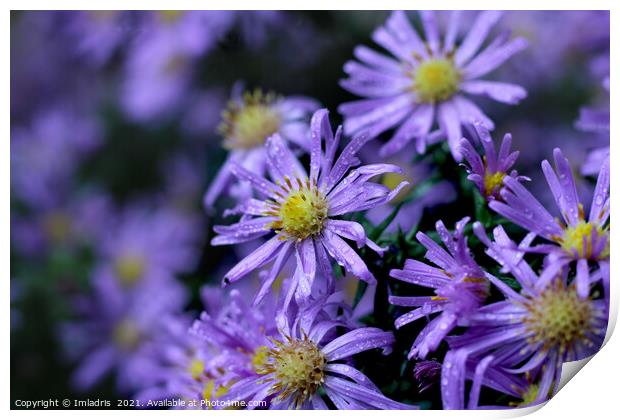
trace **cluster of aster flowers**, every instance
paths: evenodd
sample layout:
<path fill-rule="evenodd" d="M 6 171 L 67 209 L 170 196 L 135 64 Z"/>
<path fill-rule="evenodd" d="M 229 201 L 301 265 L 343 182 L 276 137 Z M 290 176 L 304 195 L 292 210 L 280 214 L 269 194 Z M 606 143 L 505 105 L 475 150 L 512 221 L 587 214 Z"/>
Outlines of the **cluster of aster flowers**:
<path fill-rule="evenodd" d="M 166 185 L 158 195 L 112 198 L 113 183 L 78 190 L 74 180 L 86 176 L 96 153 L 108 146 L 104 126 L 95 116 L 95 104 L 106 96 L 95 85 L 86 106 L 66 107 L 62 101 L 26 112 L 16 103 L 18 127 L 12 131 L 12 189 L 25 211 L 12 218 L 12 243 L 29 258 L 58 260 L 58 248 L 76 260 L 88 255 L 86 280 L 66 293 L 70 315 L 56 331 L 72 370 L 71 386 L 86 393 L 113 377 L 115 390 L 143 407 L 206 409 L 417 409 L 440 403 L 445 410 L 526 406 L 545 402 L 558 391 L 563 364 L 593 355 L 603 343 L 609 314 L 610 268 L 610 177 L 608 113 L 584 107 L 574 127 L 603 137 L 578 171 L 559 147 L 540 164 L 542 173 L 524 170 L 509 132 L 497 143 L 492 133 L 502 114 L 488 100 L 516 106 L 528 96 L 525 88 L 508 77 L 520 71 L 495 71 L 529 46 L 527 40 L 499 24 L 503 12 L 420 12 L 417 19 L 401 11 L 393 12 L 370 36 L 385 52 L 358 45 L 343 67 L 342 89 L 360 98 L 338 105 L 343 125 L 332 124 L 339 117 L 312 97 L 279 93 L 234 83 L 227 105 L 223 89 L 197 90 L 198 67 L 231 33 L 244 39 L 251 50 L 264 46 L 270 29 L 288 27 L 282 12 L 176 11 L 124 12 L 61 12 L 48 22 L 41 14 L 27 15 L 26 24 L 43 33 L 60 24 L 62 36 L 76 47 L 66 61 L 87 63 L 84 77 L 120 63 L 117 106 L 127 124 L 164 126 L 175 119 L 188 137 L 218 135 L 221 142 L 208 147 L 223 163 L 212 168 L 194 143 L 169 156 L 158 170 Z M 222 286 L 190 276 L 200 263 Z M 76 80 L 72 96 L 82 98 L 83 88 Z M 595 177 L 590 198 L 580 192 Z M 538 200 L 539 187 L 547 188 L 549 200 Z M 209 185 L 202 185 L 200 173 L 208 172 Z M 444 209 L 442 220 L 434 215 L 434 208 Z"/>

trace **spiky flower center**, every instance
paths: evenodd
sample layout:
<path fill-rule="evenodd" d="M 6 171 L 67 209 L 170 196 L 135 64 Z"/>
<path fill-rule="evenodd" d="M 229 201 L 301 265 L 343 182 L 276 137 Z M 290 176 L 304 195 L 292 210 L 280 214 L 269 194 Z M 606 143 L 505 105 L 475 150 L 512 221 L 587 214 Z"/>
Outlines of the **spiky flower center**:
<path fill-rule="evenodd" d="M 544 349 L 555 348 L 565 350 L 570 348 L 579 342 L 588 343 L 587 333 L 592 327 L 591 323 L 594 313 L 590 300 L 579 298 L 574 285 L 566 287 L 558 281 L 537 297 L 526 304 L 528 312 L 525 323 L 529 331 L 534 334 L 529 340 L 534 343 L 543 343 Z"/>
<path fill-rule="evenodd" d="M 255 351 L 252 357 L 252 365 L 255 371 L 260 370 L 269 360 L 270 351 L 269 347 L 265 346 L 259 346 Z"/>
<path fill-rule="evenodd" d="M 276 398 L 282 400 L 293 395 L 294 404 L 299 407 L 309 398 L 316 393 L 318 389 L 324 382 L 325 368 L 327 361 L 325 356 L 315 343 L 308 338 L 298 339 L 287 337 L 286 341 L 272 340 L 275 346 L 269 350 L 267 360 L 256 368 L 256 372 L 261 375 L 273 375 L 273 385 L 269 392 L 279 394 Z"/>
<path fill-rule="evenodd" d="M 132 287 L 142 279 L 145 269 L 144 259 L 136 255 L 128 255 L 121 255 L 116 261 L 114 267 L 117 278 L 123 287 Z"/>
<path fill-rule="evenodd" d="M 575 225 L 567 227 L 559 241 L 563 249 L 567 252 L 571 254 L 577 253 L 577 257 L 591 259 L 601 259 L 609 257 L 609 232 L 596 223 L 592 222 L 588 222 L 581 220 Z M 593 244 L 603 239 L 606 240 L 606 245 L 602 252 L 594 254 Z"/>
<path fill-rule="evenodd" d="M 328 202 L 325 196 L 315 184 L 308 179 L 302 180 L 298 178 L 292 181 L 287 176 L 284 184 L 278 184 L 287 194 L 282 196 L 283 202 L 267 201 L 270 208 L 266 215 L 276 216 L 279 219 L 271 223 L 270 227 L 277 231 L 284 231 L 290 238 L 300 241 L 306 239 L 307 237 L 319 234 L 323 230 L 328 214 Z"/>
<path fill-rule="evenodd" d="M 443 101 L 448 99 L 458 90 L 461 77 L 452 60 L 442 58 L 440 59 L 431 59 L 421 62 L 415 71 L 413 78 L 414 83 L 413 88 L 417 95 L 419 102 L 427 102 L 434 103 Z"/>
<path fill-rule="evenodd" d="M 268 137 L 277 132 L 280 127 L 282 119 L 280 113 L 274 106 L 276 97 L 273 93 L 263 94 L 259 89 L 251 93 L 245 93 L 243 97 L 243 103 L 239 104 L 235 102 L 231 102 L 228 107 L 222 114 L 222 122 L 219 128 L 220 133 L 224 136 L 224 147 L 228 149 L 251 149 L 262 145 Z"/>

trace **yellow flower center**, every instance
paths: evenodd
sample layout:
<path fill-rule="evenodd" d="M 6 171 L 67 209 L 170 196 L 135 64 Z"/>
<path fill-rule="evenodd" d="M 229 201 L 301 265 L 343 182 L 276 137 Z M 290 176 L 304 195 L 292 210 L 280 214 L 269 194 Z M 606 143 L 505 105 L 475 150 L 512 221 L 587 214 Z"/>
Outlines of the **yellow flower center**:
<path fill-rule="evenodd" d="M 113 340 L 118 346 L 124 350 L 130 351 L 137 348 L 141 340 L 141 334 L 139 330 L 132 320 L 123 320 L 117 324 L 113 331 Z"/>
<path fill-rule="evenodd" d="M 556 348 L 563 350 L 569 348 L 579 341 L 589 343 L 586 334 L 591 328 L 591 321 L 593 314 L 593 309 L 589 300 L 579 298 L 574 285 L 567 287 L 558 282 L 552 285 L 539 296 L 526 304 L 529 313 L 524 321 L 528 330 L 534 334 L 530 339 L 533 344 L 542 342 L 545 349 Z"/>
<path fill-rule="evenodd" d="M 453 62 L 448 59 L 431 59 L 422 62 L 417 68 L 413 77 L 414 81 L 413 88 L 420 102 L 427 102 L 434 103 L 446 100 L 452 96 L 458 89 L 461 77 Z"/>
<path fill-rule="evenodd" d="M 568 253 L 572 254 L 576 251 L 580 258 L 587 258 L 604 259 L 609 256 L 609 232 L 596 223 L 581 221 L 574 226 L 570 226 L 565 229 L 563 234 L 559 241 L 563 249 Z M 605 237 L 607 241 L 605 249 L 599 255 L 593 255 L 592 245 L 594 232 L 596 232 L 598 238 Z"/>
<path fill-rule="evenodd" d="M 402 188 L 400 192 L 389 202 L 394 205 L 395 205 L 405 200 L 405 199 L 413 187 L 413 183 L 402 174 L 393 172 L 384 174 L 381 178 L 381 183 L 390 189 L 390 190 L 394 190 L 402 181 L 409 181 L 409 183 L 406 187 Z"/>
<path fill-rule="evenodd" d="M 224 136 L 224 147 L 228 149 L 251 149 L 262 145 L 268 137 L 277 132 L 281 123 L 281 116 L 277 110 L 273 107 L 273 103 L 276 99 L 275 95 L 271 94 L 264 95 L 259 89 L 252 93 L 245 93 L 242 106 L 232 101 L 226 110 L 222 113 L 222 122 L 219 128 L 220 133 Z"/>
<path fill-rule="evenodd" d="M 159 14 L 163 21 L 167 23 L 172 23 L 178 20 L 184 13 L 184 11 L 180 10 L 161 10 L 160 9 Z"/>
<path fill-rule="evenodd" d="M 268 362 L 270 349 L 266 346 L 259 346 L 256 350 L 252 358 L 252 365 L 255 371 L 259 370 Z"/>
<path fill-rule="evenodd" d="M 144 261 L 141 257 L 133 255 L 124 255 L 117 259 L 114 267 L 117 278 L 123 287 L 132 287 L 143 277 L 145 269 Z"/>
<path fill-rule="evenodd" d="M 320 351 L 316 344 L 306 337 L 302 339 L 295 339 L 288 337 L 286 342 L 273 340 L 275 346 L 269 351 L 267 360 L 257 369 L 257 373 L 261 375 L 273 374 L 274 385 L 271 389 L 271 393 L 280 393 L 276 399 L 282 400 L 292 395 L 297 407 L 301 406 L 308 398 L 315 394 L 324 381 L 326 361 L 324 354 Z"/>
<path fill-rule="evenodd" d="M 70 235 L 71 231 L 71 222 L 69 217 L 65 213 L 59 212 L 51 212 L 44 217 L 43 224 L 43 229 L 49 239 L 55 243 L 61 243 L 66 241 Z"/>
<path fill-rule="evenodd" d="M 194 379 L 199 380 L 202 376 L 204 374 L 205 368 L 203 361 L 199 359 L 193 359 L 190 363 L 188 369 L 189 372 Z"/>
<path fill-rule="evenodd" d="M 279 218 L 269 226 L 276 231 L 283 231 L 292 238 L 300 241 L 306 239 L 307 237 L 319 234 L 322 230 L 327 219 L 328 213 L 328 203 L 326 198 L 322 192 L 312 183 L 307 179 L 303 181 L 299 179 L 292 181 L 285 177 L 286 185 L 280 185 L 288 192 L 283 203 L 277 203 L 272 201 L 268 202 L 271 208 L 265 215 L 277 216 Z"/>
<path fill-rule="evenodd" d="M 506 174 L 502 171 L 493 173 L 485 172 L 484 181 L 484 190 L 485 196 L 489 196 L 494 195 L 494 193 L 498 191 L 502 184 L 503 180 Z"/>

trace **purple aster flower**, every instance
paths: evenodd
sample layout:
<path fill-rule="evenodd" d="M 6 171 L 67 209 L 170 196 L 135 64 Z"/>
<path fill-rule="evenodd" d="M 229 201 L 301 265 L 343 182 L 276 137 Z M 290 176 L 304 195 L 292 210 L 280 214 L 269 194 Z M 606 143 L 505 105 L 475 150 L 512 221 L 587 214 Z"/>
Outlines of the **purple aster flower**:
<path fill-rule="evenodd" d="M 56 105 L 36 115 L 28 126 L 18 126 L 11 131 L 11 177 L 12 193 L 21 200 L 32 207 L 56 204 L 66 199 L 67 194 L 72 188 L 75 175 L 79 165 L 101 145 L 102 136 L 100 124 L 89 115 L 77 112 L 72 107 L 65 105 Z"/>
<path fill-rule="evenodd" d="M 489 200 L 498 199 L 503 180 L 507 175 L 519 182 L 530 179 L 524 176 L 519 176 L 516 170 L 509 171 L 516 161 L 519 155 L 519 151 L 510 152 L 512 140 L 512 137 L 510 133 L 505 134 L 500 147 L 499 153 L 497 153 L 490 134 L 487 128 L 481 122 L 475 122 L 474 128 L 483 147 L 485 155 L 481 158 L 474 146 L 469 140 L 463 138 L 460 143 L 460 151 L 469 165 L 467 169 L 469 174 L 467 178 L 475 184 L 482 195 Z"/>
<path fill-rule="evenodd" d="M 608 316 L 605 300 L 579 296 L 574 284 L 567 281 L 567 270 L 561 269 L 554 274 L 553 282 L 542 281 L 526 262 L 522 260 L 522 253 L 506 246 L 506 236 L 501 228 L 494 233 L 499 242 L 490 243 L 480 224 L 476 224 L 475 229 L 478 236 L 490 249 L 489 255 L 496 257 L 512 274 L 521 287 L 521 292 L 517 293 L 500 280 L 489 274 L 486 278 L 505 295 L 506 300 L 483 306 L 469 318 L 469 329 L 464 335 L 447 339 L 451 349 L 447 354 L 442 365 L 442 398 L 445 409 L 465 409 L 465 382 L 468 370 L 474 370 L 472 394 L 468 405 L 476 405 L 481 382 L 491 367 L 501 367 L 503 371 L 513 374 L 533 373 L 537 378 L 536 397 L 531 399 L 533 403 L 542 403 L 558 388 L 562 364 L 569 361 L 579 360 L 591 355 L 602 345 Z M 466 367 L 473 360 L 479 361 L 474 369 Z"/>
<path fill-rule="evenodd" d="M 191 82 L 197 59 L 213 48 L 217 41 L 229 28 L 231 16 L 229 11 L 163 11 L 147 15 L 142 33 L 134 39 L 129 49 L 121 98 L 121 104 L 127 115 L 132 119 L 139 122 L 152 121 L 166 117 L 177 111 L 184 99 Z"/>
<path fill-rule="evenodd" d="M 585 107 L 580 109 L 579 117 L 575 124 L 578 129 L 584 131 L 597 133 L 601 136 L 601 140 L 605 145 L 593 149 L 589 154 L 581 169 L 582 174 L 587 175 L 596 175 L 603 165 L 605 160 L 609 159 L 610 147 L 609 148 L 610 116 L 610 112 L 594 108 Z M 610 88 L 610 80 L 608 75 L 603 84 L 608 93 Z"/>
<path fill-rule="evenodd" d="M 345 134 L 352 134 L 366 130 L 371 138 L 393 128 L 397 130 L 381 150 L 382 155 L 394 154 L 414 139 L 421 154 L 434 135 L 429 135 L 436 120 L 442 136 L 446 137 L 455 160 L 461 160 L 458 144 L 461 138 L 461 125 L 480 120 L 490 129 L 494 127 L 493 122 L 465 94 L 486 96 L 496 101 L 515 105 L 527 95 L 522 87 L 513 84 L 480 79 L 528 45 L 523 38 L 509 39 L 509 32 L 503 32 L 482 48 L 491 29 L 500 18 L 502 12 L 488 11 L 480 13 L 461 44 L 456 46 L 459 29 L 460 11 L 452 11 L 444 39 L 440 39 L 438 23 L 434 11 L 420 11 L 426 40 L 422 40 L 401 10 L 391 14 L 385 25 L 374 32 L 372 39 L 393 55 L 395 59 L 363 47 L 357 47 L 353 53 L 362 62 L 348 61 L 343 68 L 350 78 L 340 82 L 343 87 L 353 93 L 368 99 L 345 103 L 338 109 L 345 117 Z"/>
<path fill-rule="evenodd" d="M 605 268 L 609 263 L 609 230 L 608 221 L 610 209 L 609 187 L 610 181 L 609 159 L 606 160 L 600 170 L 588 218 L 586 219 L 585 211 L 577 195 L 575 183 L 569 163 L 557 147 L 554 151 L 554 157 L 557 174 L 547 160 L 542 162 L 542 168 L 550 189 L 562 216 L 563 223 L 551 215 L 526 188 L 513 178 L 505 177 L 503 181 L 505 187 L 500 194 L 503 202 L 496 200 L 489 204 L 492 209 L 516 224 L 546 239 L 552 243 L 538 246 L 529 250 L 548 254 L 546 273 L 540 275 L 546 283 L 559 268 L 573 261 L 577 262 L 576 282 L 579 296 L 586 297 L 594 280 L 590 273 L 589 261 L 595 261 L 604 273 L 609 271 Z M 608 288 L 609 278 L 603 278 L 603 285 Z"/>
<path fill-rule="evenodd" d="M 442 248 L 424 233 L 418 232 L 416 237 L 427 250 L 426 257 L 438 267 L 414 260 L 407 260 L 403 269 L 394 269 L 390 271 L 390 276 L 402 281 L 424 287 L 433 288 L 436 293 L 432 296 L 413 297 L 389 296 L 389 302 L 394 305 L 417 308 L 395 319 L 395 327 L 399 328 L 414 321 L 438 313 L 442 313 L 428 323 L 420 333 L 414 342 L 408 358 L 426 358 L 429 352 L 436 350 L 440 343 L 455 326 L 464 325 L 486 299 L 489 289 L 486 274 L 473 259 L 463 231 L 470 218 L 465 218 L 457 223 L 455 233 L 451 234 L 441 221 L 437 222 L 436 229 L 448 252 Z"/>
<path fill-rule="evenodd" d="M 394 338 L 391 332 L 385 332 L 377 328 L 357 328 L 339 336 L 335 335 L 335 328 L 345 326 L 342 322 L 324 316 L 323 307 L 329 300 L 330 296 L 319 298 L 303 310 L 288 313 L 292 320 L 275 335 L 268 337 L 268 344 L 260 348 L 254 358 L 254 374 L 233 384 L 223 398 L 230 401 L 267 401 L 270 409 L 328 409 L 325 399 L 329 400 L 338 409 L 414 409 L 418 407 L 395 402 L 384 396 L 368 377 L 352 366 L 348 360 L 351 356 L 372 349 L 383 349 L 383 354 L 389 354 Z"/>
<path fill-rule="evenodd" d="M 296 96 L 280 97 L 272 93 L 265 94 L 259 90 L 242 93 L 242 86 L 238 83 L 233 89 L 232 99 L 223 114 L 219 130 L 223 137 L 223 147 L 230 151 L 227 159 L 210 186 L 204 198 L 205 207 L 211 208 L 233 178 L 232 169 L 233 163 L 258 175 L 264 175 L 267 170 L 267 150 L 264 145 L 267 138 L 277 133 L 283 141 L 294 144 L 308 152 L 310 143 L 309 132 L 309 120 L 311 113 L 318 109 L 319 103 L 309 98 Z M 248 182 L 234 185 L 230 192 L 240 200 L 251 197 L 251 188 Z"/>
<path fill-rule="evenodd" d="M 381 164 L 365 165 L 349 172 L 352 167 L 360 163 L 356 153 L 370 139 L 366 136 L 358 136 L 347 145 L 336 160 L 335 156 L 341 137 L 341 128 L 334 135 L 329 123 L 327 110 L 319 110 L 313 116 L 311 126 L 310 168 L 309 175 L 278 133 L 270 138 L 266 142 L 267 165 L 272 181 L 258 176 L 235 162 L 231 163 L 231 172 L 240 179 L 249 181 L 263 199 L 248 199 L 227 214 L 243 214 L 241 221 L 230 226 L 217 226 L 213 229 L 219 234 L 212 241 L 213 245 L 238 244 L 276 232 L 274 236 L 231 269 L 224 277 L 224 284 L 237 281 L 255 269 L 274 261 L 271 271 L 263 278 L 263 285 L 256 298 L 257 302 L 268 292 L 281 269 L 293 255 L 296 260 L 296 270 L 283 305 L 287 306 L 293 296 L 301 302 L 310 295 L 316 274 L 320 274 L 331 284 L 334 280 L 330 257 L 349 272 L 369 283 L 375 283 L 376 279 L 363 261 L 343 238 L 354 241 L 359 248 L 366 245 L 380 254 L 384 251 L 368 238 L 359 223 L 334 218 L 351 212 L 362 211 L 391 201 L 408 182 L 403 181 L 393 190 L 368 180 L 389 172 L 399 172 L 400 168 L 393 165 Z"/>
<path fill-rule="evenodd" d="M 162 333 L 164 322 L 168 317 L 179 313 L 186 300 L 184 288 L 177 282 L 156 283 L 153 288 L 130 297 L 113 289 L 95 285 L 94 292 L 90 295 L 77 298 L 75 302 L 76 320 L 65 324 L 61 328 L 60 333 L 68 358 L 79 362 L 72 379 L 73 386 L 80 390 L 86 390 L 91 388 L 108 374 L 115 373 L 118 390 L 123 393 L 134 392 L 150 380 L 157 365 L 157 361 L 148 349 L 147 343 Z"/>
<path fill-rule="evenodd" d="M 128 41 L 131 34 L 131 12 L 107 10 L 88 10 L 86 11 L 73 11 L 67 12 L 67 16 L 66 29 L 71 37 L 75 44 L 76 53 L 84 57 L 97 66 L 105 65 L 112 56 L 123 43 Z"/>
<path fill-rule="evenodd" d="M 128 295 L 132 292 L 139 294 L 153 289 L 155 285 L 175 282 L 175 274 L 191 271 L 197 262 L 198 252 L 198 225 L 194 219 L 189 216 L 164 208 L 152 209 L 141 204 L 130 206 L 120 214 L 118 218 L 112 221 L 105 232 L 100 236 L 97 252 L 100 261 L 94 269 L 93 280 L 94 284 L 120 296 Z"/>
<path fill-rule="evenodd" d="M 274 305 L 265 304 L 258 307 L 251 306 L 242 298 L 244 293 L 236 288 L 225 294 L 221 288 L 206 287 L 201 290 L 206 309 L 192 325 L 184 318 L 171 318 L 162 333 L 148 344 L 159 366 L 153 373 L 152 382 L 145 382 L 145 386 L 139 392 L 136 398 L 154 400 L 175 399 L 184 401 L 182 408 L 208 409 L 208 403 L 224 395 L 231 384 L 254 373 L 253 358 L 257 350 L 268 343 L 265 337 L 276 333 L 274 312 Z"/>
<path fill-rule="evenodd" d="M 101 235 L 111 211 L 110 198 L 100 192 L 88 190 L 75 192 L 62 203 L 58 197 L 58 202 L 50 204 L 42 203 L 37 207 L 30 208 L 27 214 L 11 213 L 11 243 L 21 252 L 29 257 L 40 256 L 54 249 L 73 249 L 80 246 L 95 247 L 96 241 Z"/>

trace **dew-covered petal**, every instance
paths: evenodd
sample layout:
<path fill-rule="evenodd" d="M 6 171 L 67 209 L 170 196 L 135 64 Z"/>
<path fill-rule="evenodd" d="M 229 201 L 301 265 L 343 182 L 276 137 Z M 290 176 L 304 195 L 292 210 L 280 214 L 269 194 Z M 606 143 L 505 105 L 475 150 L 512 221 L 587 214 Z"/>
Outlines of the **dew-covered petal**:
<path fill-rule="evenodd" d="M 351 331 L 335 339 L 323 347 L 322 350 L 328 361 L 342 360 L 352 355 L 372 349 L 381 348 L 385 354 L 389 354 L 391 347 L 394 341 L 394 335 L 390 332 L 386 332 L 380 329 L 371 327 L 359 328 Z"/>
<path fill-rule="evenodd" d="M 224 275 L 224 284 L 226 284 L 237 281 L 255 269 L 264 265 L 276 258 L 279 252 L 281 252 L 283 247 L 286 242 L 281 235 L 276 235 L 243 259 Z"/>

